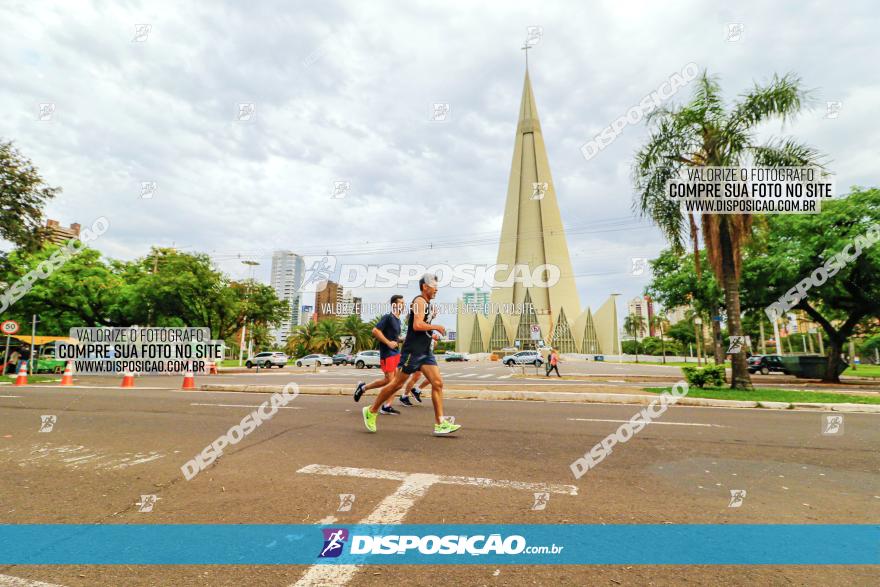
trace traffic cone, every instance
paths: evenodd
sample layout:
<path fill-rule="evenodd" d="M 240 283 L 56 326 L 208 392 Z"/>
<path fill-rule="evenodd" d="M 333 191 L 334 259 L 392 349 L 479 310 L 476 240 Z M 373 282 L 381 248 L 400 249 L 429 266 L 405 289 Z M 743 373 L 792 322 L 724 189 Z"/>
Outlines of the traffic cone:
<path fill-rule="evenodd" d="M 218 370 L 216 362 L 213 362 L 213 361 L 208 363 L 208 374 L 211 375 L 216 375 L 218 374 Z"/>
<path fill-rule="evenodd" d="M 188 366 L 183 381 L 181 389 L 187 390 L 196 388 L 194 376 L 191 366 Z"/>
<path fill-rule="evenodd" d="M 27 367 L 28 361 L 23 361 L 20 366 L 14 386 L 18 386 L 27 385 Z"/>
<path fill-rule="evenodd" d="M 61 386 L 68 386 L 73 385 L 73 361 L 68 361 L 60 383 Z"/>
<path fill-rule="evenodd" d="M 131 388 L 135 387 L 134 380 L 134 375 L 131 371 L 127 370 L 124 374 L 122 382 L 120 387 L 125 388 Z"/>

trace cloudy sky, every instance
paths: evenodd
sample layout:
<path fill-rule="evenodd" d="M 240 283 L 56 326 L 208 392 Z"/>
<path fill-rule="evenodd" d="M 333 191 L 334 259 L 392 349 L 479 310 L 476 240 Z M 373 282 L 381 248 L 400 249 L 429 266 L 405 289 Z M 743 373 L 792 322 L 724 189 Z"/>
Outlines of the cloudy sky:
<path fill-rule="evenodd" d="M 876 185 L 880 147 L 880 40 L 880 9 L 876 2 L 744 2 L 735 7 L 704 2 L 420 2 L 46 2 L 30 0 L 0 7 L 0 108 L 0 137 L 13 140 L 63 192 L 46 210 L 49 217 L 85 225 L 104 215 L 111 227 L 94 246 L 111 257 L 132 259 L 159 245 L 209 253 L 232 278 L 248 275 L 241 259 L 257 260 L 256 276 L 268 281 L 272 250 L 287 249 L 303 254 L 336 253 L 339 263 L 491 263 L 495 261 L 524 71 L 522 46 L 529 25 L 542 27 L 543 38 L 530 53 L 530 70 L 582 302 L 595 308 L 612 292 L 637 296 L 650 277 L 631 275 L 632 257 L 654 257 L 665 244 L 657 229 L 631 215 L 630 161 L 647 134 L 643 124 L 627 127 L 612 145 L 587 162 L 579 147 L 691 61 L 717 75 L 730 99 L 775 73 L 796 72 L 813 94 L 813 108 L 791 123 L 763 129 L 766 135 L 789 133 L 827 153 L 840 193 L 852 185 Z M 449 103 L 449 120 L 435 123 L 429 117 L 433 103 Z M 335 180 L 351 182 L 344 199 L 330 199 Z M 361 290 L 365 301 L 384 301 L 390 290 Z M 252 120 L 238 121 L 239 104 L 255 104 Z M 152 198 L 141 198 L 142 181 L 158 185 Z M 39 120 L 39 104 L 53 104 L 50 120 Z M 828 101 L 840 103 L 838 116 L 828 116 Z M 683 101 L 690 94 L 687 86 L 670 100 Z M 446 291 L 440 300 L 451 301 L 462 292 Z"/>

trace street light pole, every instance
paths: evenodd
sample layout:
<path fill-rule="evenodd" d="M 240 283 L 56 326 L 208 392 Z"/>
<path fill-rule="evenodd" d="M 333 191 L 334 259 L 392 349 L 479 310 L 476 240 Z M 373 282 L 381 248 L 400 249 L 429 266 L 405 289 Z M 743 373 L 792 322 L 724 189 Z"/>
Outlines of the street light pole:
<path fill-rule="evenodd" d="M 248 319 L 247 314 L 245 314 L 242 327 L 240 341 L 239 364 L 240 368 L 243 364 L 244 347 L 247 328 L 247 321 Z M 249 299 L 250 288 L 253 281 L 253 267 L 259 265 L 258 262 L 250 260 L 241 260 L 242 264 L 249 266 L 250 270 L 250 280 L 247 287 L 246 294 L 246 306 Z M 250 353 L 249 358 L 250 360 Z"/>

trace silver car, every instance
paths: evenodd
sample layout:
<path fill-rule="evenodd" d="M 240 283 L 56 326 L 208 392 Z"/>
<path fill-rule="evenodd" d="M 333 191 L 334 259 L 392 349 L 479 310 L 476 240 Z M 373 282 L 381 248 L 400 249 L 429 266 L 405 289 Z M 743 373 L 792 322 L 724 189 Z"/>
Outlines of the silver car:
<path fill-rule="evenodd" d="M 380 355 L 378 350 L 368 350 L 359 352 L 355 357 L 354 361 L 355 367 L 359 369 L 376 367 L 380 367 Z"/>
<path fill-rule="evenodd" d="M 332 358 L 323 354 L 310 354 L 299 359 L 294 363 L 298 367 L 308 367 L 317 365 L 326 366 L 332 366 L 333 362 Z"/>
<path fill-rule="evenodd" d="M 267 369 L 276 366 L 282 369 L 287 364 L 288 356 L 282 352 L 262 352 L 247 360 L 245 364 L 247 368 L 251 368 L 254 366 L 262 367 Z"/>
<path fill-rule="evenodd" d="M 543 360 L 540 354 L 534 350 L 526 350 L 515 353 L 511 355 L 507 355 L 502 358 L 502 363 L 506 366 L 530 364 L 537 366 L 543 365 Z"/>

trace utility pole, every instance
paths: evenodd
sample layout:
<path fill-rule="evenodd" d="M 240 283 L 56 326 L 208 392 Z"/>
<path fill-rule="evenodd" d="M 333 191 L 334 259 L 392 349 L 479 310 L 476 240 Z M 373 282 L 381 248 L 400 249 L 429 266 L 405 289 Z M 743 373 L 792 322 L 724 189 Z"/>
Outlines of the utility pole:
<path fill-rule="evenodd" d="M 767 355 L 766 349 L 766 345 L 763 321 L 759 319 L 760 339 L 761 351 L 763 355 Z"/>
<path fill-rule="evenodd" d="M 248 318 L 246 312 L 245 314 L 241 332 L 239 358 L 239 367 L 241 367 L 243 363 L 243 359 L 246 333 L 247 331 L 247 322 Z M 250 276 L 246 291 L 246 299 L 245 303 L 247 307 L 249 300 L 250 288 L 253 281 L 253 267 L 259 265 L 258 262 L 250 260 L 242 260 L 241 263 L 248 266 L 250 271 Z M 249 350 L 249 360 L 250 358 L 250 348 Z"/>
<path fill-rule="evenodd" d="M 778 317 L 772 320 L 773 324 L 775 341 L 776 343 L 776 354 L 780 355 L 780 356 L 784 355 L 783 349 L 782 347 L 780 333 L 778 325 Z"/>
<path fill-rule="evenodd" d="M 30 375 L 34 375 L 35 373 L 36 352 L 35 345 L 35 334 L 37 321 L 37 316 L 35 313 L 32 317 L 32 331 L 30 353 L 29 362 Z"/>

